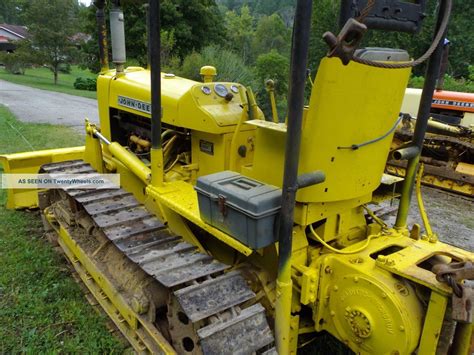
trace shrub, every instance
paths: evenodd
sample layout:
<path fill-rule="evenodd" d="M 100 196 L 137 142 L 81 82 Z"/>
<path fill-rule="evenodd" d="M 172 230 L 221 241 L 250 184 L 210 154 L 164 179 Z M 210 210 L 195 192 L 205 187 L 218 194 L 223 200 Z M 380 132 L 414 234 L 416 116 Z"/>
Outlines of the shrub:
<path fill-rule="evenodd" d="M 469 80 L 474 81 L 474 65 L 470 65 L 468 68 L 469 72 Z"/>
<path fill-rule="evenodd" d="M 0 63 L 4 64 L 6 71 L 10 73 L 15 74 L 21 75 L 25 74 L 25 69 L 30 67 L 33 60 L 33 56 L 30 44 L 27 40 L 23 41 L 16 42 L 16 50 L 12 53 L 4 52 L 0 52 Z"/>
<path fill-rule="evenodd" d="M 178 75 L 197 81 L 202 81 L 199 73 L 202 66 L 209 65 L 216 67 L 217 71 L 217 76 L 216 81 L 238 82 L 246 86 L 251 86 L 253 83 L 253 75 L 252 70 L 243 63 L 239 55 L 236 54 L 231 51 L 215 46 L 207 46 L 200 53 L 194 52 L 189 55 L 184 59 L 181 67 L 178 71 Z"/>
<path fill-rule="evenodd" d="M 74 84 L 74 88 L 78 90 L 96 91 L 97 81 L 96 79 L 95 79 L 79 77 L 75 80 Z"/>
<path fill-rule="evenodd" d="M 63 63 L 59 65 L 58 71 L 61 73 L 66 74 L 70 74 L 71 72 L 71 65 L 68 63 Z"/>
<path fill-rule="evenodd" d="M 450 91 L 463 92 L 474 92 L 474 81 L 463 79 L 465 78 L 456 79 L 446 73 L 444 84 L 444 90 Z M 410 80 L 409 87 L 418 88 L 423 88 L 424 82 L 424 78 L 422 77 L 413 76 Z"/>
<path fill-rule="evenodd" d="M 19 75 L 24 75 L 25 73 L 25 69 L 26 69 L 24 64 L 16 61 L 4 61 L 5 69 L 8 72 L 12 74 Z"/>
<path fill-rule="evenodd" d="M 272 79 L 275 83 L 275 94 L 279 118 L 282 123 L 286 117 L 287 103 L 288 80 L 289 74 L 289 60 L 274 50 L 273 50 L 268 53 L 260 55 L 257 59 L 256 69 L 257 87 L 257 99 L 259 106 L 263 111 L 267 119 L 271 119 L 272 113 L 269 96 L 265 88 L 265 83 L 268 79 Z"/>
<path fill-rule="evenodd" d="M 416 76 L 412 76 L 410 79 L 409 83 L 409 87 L 414 88 L 423 88 L 424 82 L 424 77 Z"/>

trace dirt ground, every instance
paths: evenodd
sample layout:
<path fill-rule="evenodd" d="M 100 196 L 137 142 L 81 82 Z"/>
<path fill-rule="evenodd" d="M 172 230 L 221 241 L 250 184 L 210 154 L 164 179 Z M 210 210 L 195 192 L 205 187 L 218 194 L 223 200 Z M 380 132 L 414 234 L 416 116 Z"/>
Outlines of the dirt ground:
<path fill-rule="evenodd" d="M 441 240 L 449 244 L 474 252 L 474 199 L 427 187 L 422 187 L 422 193 L 423 199 L 433 230 Z M 419 222 L 422 225 L 415 195 L 413 196 L 408 222 L 409 226 Z M 390 225 L 394 225 L 396 212 L 384 218 Z"/>

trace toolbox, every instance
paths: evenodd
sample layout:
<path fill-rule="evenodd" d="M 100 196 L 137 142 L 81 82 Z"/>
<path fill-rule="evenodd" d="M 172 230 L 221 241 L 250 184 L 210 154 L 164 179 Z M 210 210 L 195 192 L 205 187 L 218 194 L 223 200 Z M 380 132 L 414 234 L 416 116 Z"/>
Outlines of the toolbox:
<path fill-rule="evenodd" d="M 198 200 L 201 220 L 230 235 L 244 244 L 254 249 L 258 249 L 269 245 L 277 241 L 277 221 L 281 206 L 281 190 L 276 187 L 248 178 L 231 171 L 226 171 L 218 173 L 200 177 L 195 188 L 198 194 Z"/>

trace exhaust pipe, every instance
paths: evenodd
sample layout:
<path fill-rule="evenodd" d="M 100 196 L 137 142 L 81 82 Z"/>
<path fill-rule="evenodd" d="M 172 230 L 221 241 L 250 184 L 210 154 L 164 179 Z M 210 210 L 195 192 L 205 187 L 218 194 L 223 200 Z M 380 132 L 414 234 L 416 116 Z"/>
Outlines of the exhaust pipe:
<path fill-rule="evenodd" d="M 97 9 L 96 14 L 96 18 L 98 33 L 99 55 L 101 67 L 101 74 L 109 70 L 109 58 L 107 34 L 107 30 L 105 18 L 105 0 L 95 0 L 94 4 Z"/>
<path fill-rule="evenodd" d="M 126 60 L 125 30 L 124 27 L 124 15 L 122 10 L 120 6 L 120 0 L 114 0 L 112 8 L 110 11 L 110 25 L 111 31 L 112 51 L 112 55 L 113 61 L 116 66 L 117 74 L 123 73 Z"/>
<path fill-rule="evenodd" d="M 392 158 L 399 161 L 402 160 L 407 160 L 412 159 L 420 154 L 420 149 L 418 146 L 411 145 L 395 150 L 392 155 Z"/>
<path fill-rule="evenodd" d="M 164 172 L 161 133 L 162 128 L 161 125 L 162 114 L 161 95 L 161 40 L 160 33 L 161 29 L 160 14 L 160 0 L 149 0 L 148 13 L 148 18 L 149 28 L 148 32 L 149 36 L 148 41 L 151 76 L 151 123 L 152 143 L 151 156 L 152 178 L 152 185 L 159 186 L 163 184 L 164 178 Z"/>

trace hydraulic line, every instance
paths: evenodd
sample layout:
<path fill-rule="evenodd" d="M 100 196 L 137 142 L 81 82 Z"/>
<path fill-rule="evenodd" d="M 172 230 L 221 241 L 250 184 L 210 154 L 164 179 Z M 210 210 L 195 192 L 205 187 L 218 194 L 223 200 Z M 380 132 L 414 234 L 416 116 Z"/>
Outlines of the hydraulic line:
<path fill-rule="evenodd" d="M 379 237 L 380 236 L 375 235 L 369 236 L 364 244 L 364 245 L 357 249 L 348 251 L 338 249 L 333 247 L 327 243 L 317 234 L 312 225 L 309 225 L 310 230 L 314 238 L 325 247 L 335 253 L 340 254 L 348 255 L 358 253 L 366 249 L 369 245 L 372 239 Z"/>
<path fill-rule="evenodd" d="M 384 139 L 394 132 L 399 124 L 402 120 L 404 116 L 400 116 L 397 120 L 392 128 L 387 132 L 383 135 L 379 137 L 360 144 L 354 144 L 350 146 L 340 146 L 336 148 L 338 149 L 347 149 L 356 150 L 360 148 L 380 141 Z"/>

